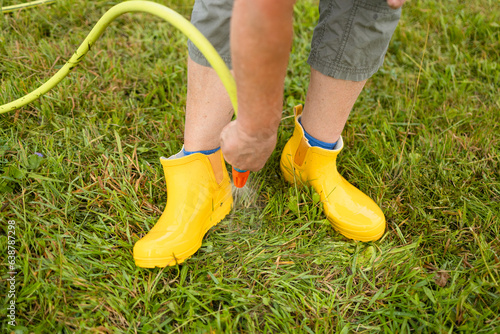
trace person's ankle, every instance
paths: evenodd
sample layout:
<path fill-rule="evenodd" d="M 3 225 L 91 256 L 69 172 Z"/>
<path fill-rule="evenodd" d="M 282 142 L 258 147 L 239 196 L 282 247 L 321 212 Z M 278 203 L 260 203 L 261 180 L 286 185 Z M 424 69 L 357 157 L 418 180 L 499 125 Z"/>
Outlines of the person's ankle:
<path fill-rule="evenodd" d="M 186 156 L 197 153 L 202 153 L 200 154 L 208 155 L 212 154 L 216 152 L 220 149 L 220 147 L 216 147 L 218 148 L 207 150 L 189 151 L 185 150 L 183 147 L 182 152 L 183 153 L 185 157 Z"/>
<path fill-rule="evenodd" d="M 304 132 L 304 135 L 308 142 L 311 147 L 317 147 L 322 148 L 328 150 L 333 150 L 337 144 L 338 140 L 332 143 L 322 141 L 314 137 L 308 133 L 302 124 L 301 120 L 299 117 L 298 121 Z"/>

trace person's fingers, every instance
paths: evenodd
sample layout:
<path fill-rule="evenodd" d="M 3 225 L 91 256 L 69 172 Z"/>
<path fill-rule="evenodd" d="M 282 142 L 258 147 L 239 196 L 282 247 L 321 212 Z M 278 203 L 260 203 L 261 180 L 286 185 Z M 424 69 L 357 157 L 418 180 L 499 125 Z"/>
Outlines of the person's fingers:
<path fill-rule="evenodd" d="M 235 136 L 231 136 L 231 131 L 234 125 L 231 122 L 222 130 L 220 138 L 220 143 L 221 149 L 225 159 L 229 164 L 233 165 L 234 161 L 233 160 L 233 153 L 235 150 L 235 146 L 234 148 L 235 141 L 230 137 L 234 137 Z"/>
<path fill-rule="evenodd" d="M 397 9 L 401 7 L 404 4 L 405 0 L 387 0 L 388 5 L 393 9 Z"/>
<path fill-rule="evenodd" d="M 273 135 L 269 137 L 262 138 L 250 136 L 247 134 L 239 130 L 235 120 L 226 126 L 221 133 L 220 140 L 222 152 L 226 161 L 234 167 L 244 170 L 257 171 L 263 168 L 267 160 L 273 151 L 276 144 L 277 136 Z"/>

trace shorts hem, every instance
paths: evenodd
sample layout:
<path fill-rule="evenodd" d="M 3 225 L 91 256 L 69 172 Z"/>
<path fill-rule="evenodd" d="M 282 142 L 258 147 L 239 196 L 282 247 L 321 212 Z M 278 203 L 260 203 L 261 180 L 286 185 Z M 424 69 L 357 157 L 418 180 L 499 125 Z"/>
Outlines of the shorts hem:
<path fill-rule="evenodd" d="M 337 79 L 344 80 L 355 81 L 357 82 L 367 80 L 377 72 L 383 64 L 383 58 L 379 63 L 372 67 L 367 68 L 355 69 L 338 65 L 333 66 L 326 62 L 322 61 L 309 57 L 307 62 L 311 67 L 324 75 Z"/>
<path fill-rule="evenodd" d="M 205 67 L 212 67 L 203 54 L 191 41 L 188 41 L 188 53 L 190 58 L 196 63 Z M 230 56 L 223 56 L 219 54 L 219 55 L 230 70 L 232 69 L 232 65 L 231 58 Z"/>

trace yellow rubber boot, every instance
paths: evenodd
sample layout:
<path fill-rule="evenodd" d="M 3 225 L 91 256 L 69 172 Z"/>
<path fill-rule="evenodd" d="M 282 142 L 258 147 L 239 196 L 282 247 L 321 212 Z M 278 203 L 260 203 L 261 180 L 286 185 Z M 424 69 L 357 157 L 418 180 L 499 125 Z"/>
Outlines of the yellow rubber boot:
<path fill-rule="evenodd" d="M 230 181 L 221 152 L 220 150 L 210 155 L 206 155 L 199 153 L 179 157 L 179 154 L 168 159 L 164 158 L 160 159 L 164 169 L 167 187 L 167 204 L 163 213 L 157 223 L 147 234 L 135 244 L 133 251 L 136 265 L 140 267 L 149 268 L 171 266 L 182 263 L 196 252 L 201 246 L 202 240 L 207 231 L 219 222 L 230 212 L 233 202 Z"/>
<path fill-rule="evenodd" d="M 338 172 L 336 166 L 336 159 L 343 147 L 343 141 L 340 137 L 334 150 L 328 150 L 317 147 L 311 147 L 304 135 L 304 131 L 298 120 L 302 112 L 302 104 L 294 108 L 295 118 L 295 129 L 292 137 L 286 144 L 281 157 L 280 166 L 285 179 L 291 183 L 302 184 L 313 187 L 320 196 L 327 219 L 335 229 L 348 238 L 363 241 L 369 241 L 378 240 L 384 233 L 386 226 L 384 214 L 376 203 L 365 194 L 345 180 Z"/>

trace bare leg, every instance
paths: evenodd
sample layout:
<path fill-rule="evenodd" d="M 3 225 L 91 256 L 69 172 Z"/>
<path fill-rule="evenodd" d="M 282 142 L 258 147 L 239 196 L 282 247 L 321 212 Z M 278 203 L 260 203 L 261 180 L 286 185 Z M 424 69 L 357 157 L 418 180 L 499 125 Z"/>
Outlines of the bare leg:
<path fill-rule="evenodd" d="M 188 86 L 186 108 L 186 114 L 184 138 L 184 146 L 187 151 L 210 150 L 220 146 L 220 134 L 222 130 L 231 120 L 233 111 L 229 97 L 222 83 L 216 73 L 212 68 L 206 67 L 198 64 L 189 58 L 188 63 Z"/>
<path fill-rule="evenodd" d="M 310 135 L 319 140 L 331 143 L 336 142 L 340 136 L 352 108 L 364 85 L 366 80 L 358 82 L 335 79 L 322 74 L 311 68 L 311 79 L 306 98 L 305 108 L 302 117 L 302 125 Z"/>

